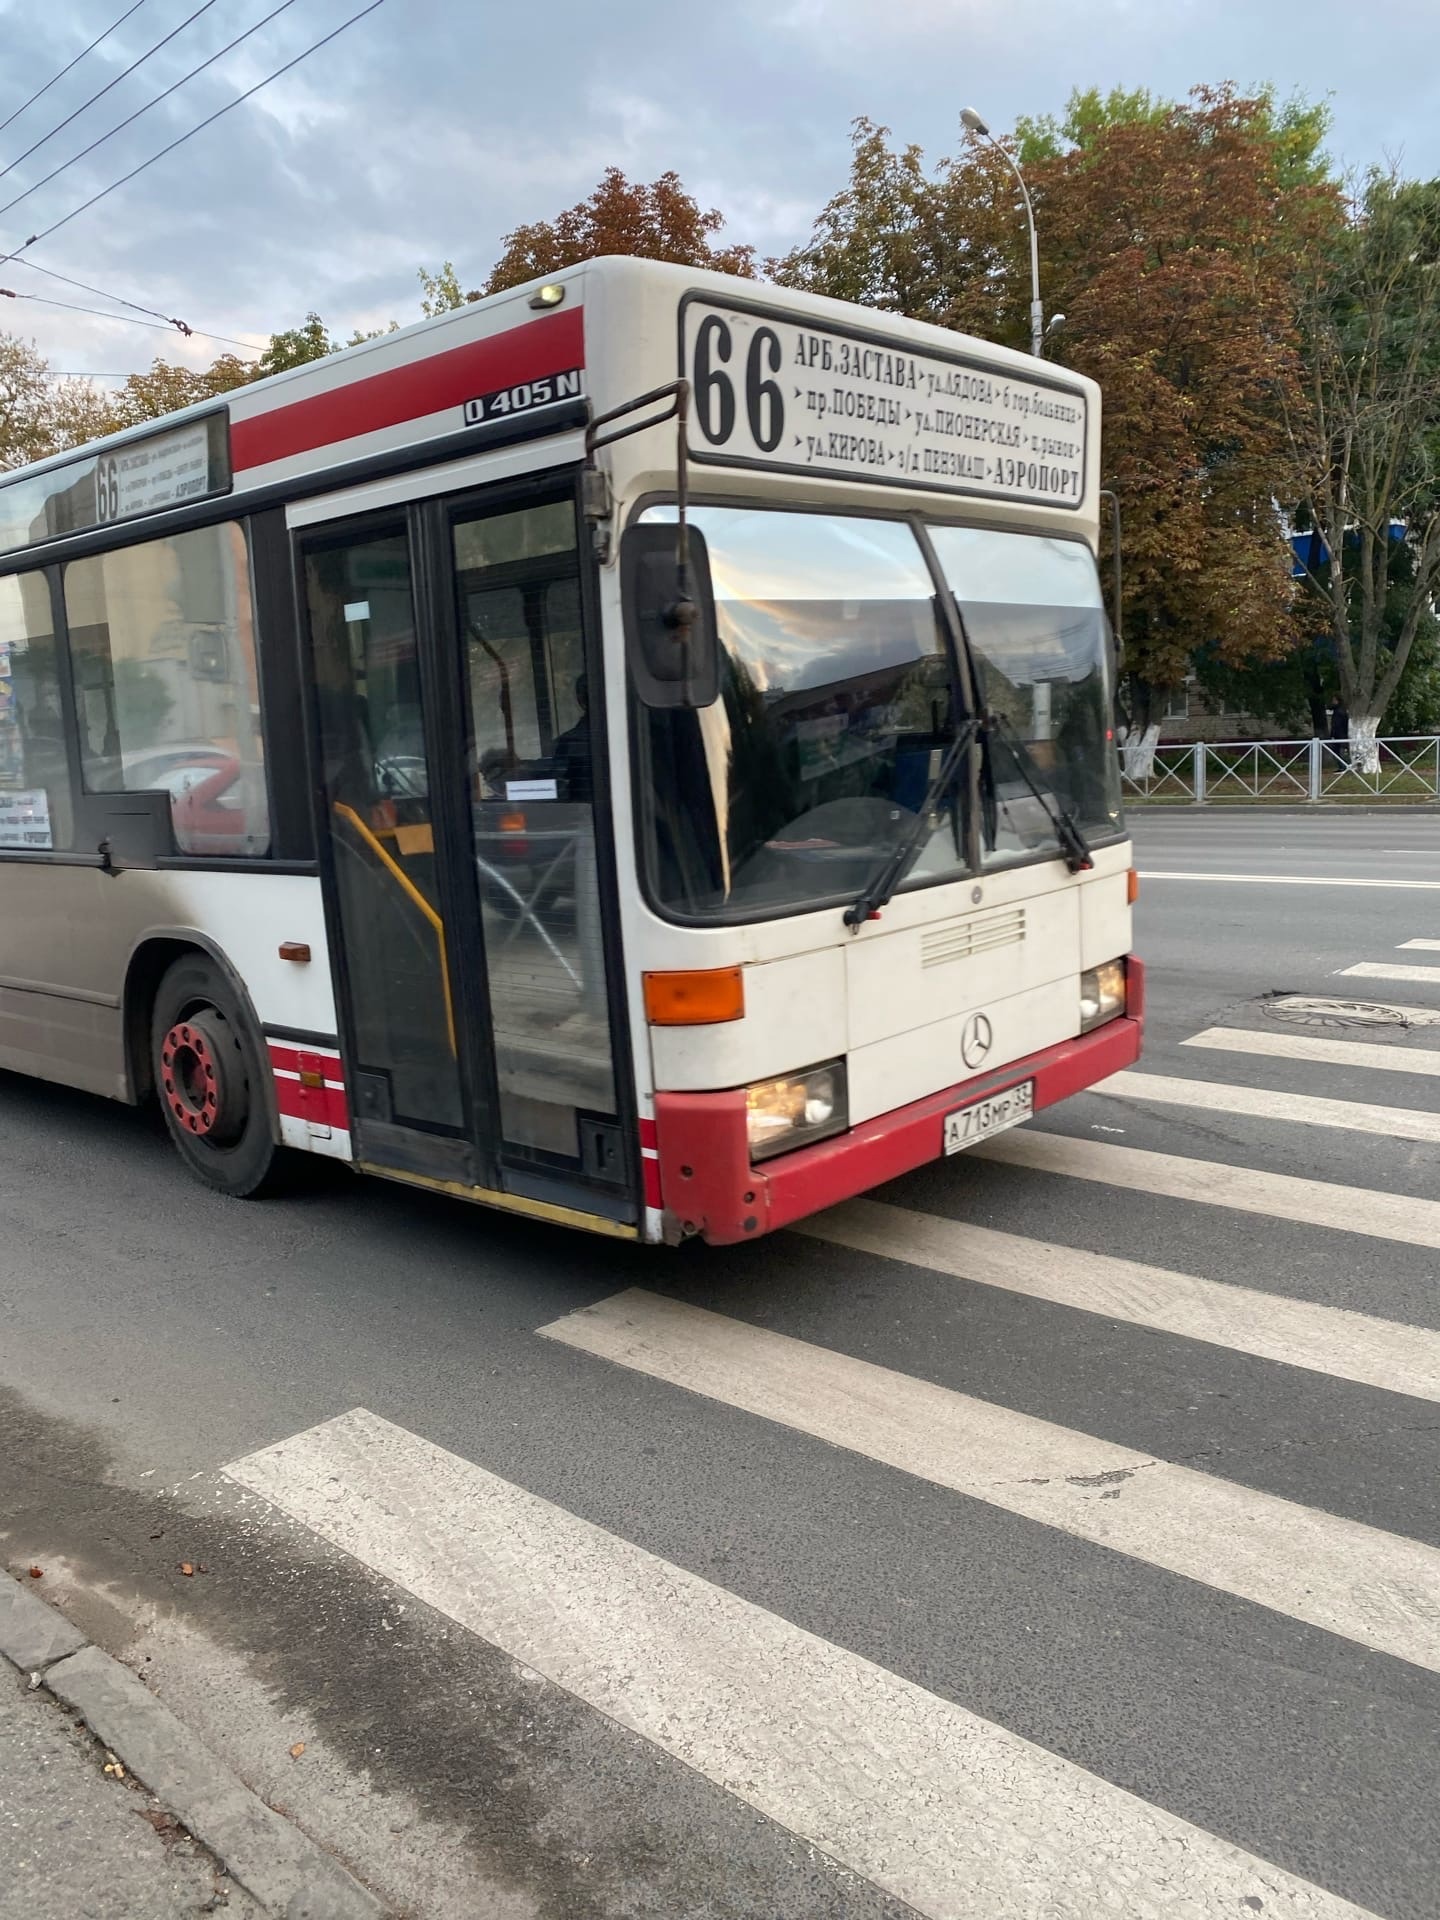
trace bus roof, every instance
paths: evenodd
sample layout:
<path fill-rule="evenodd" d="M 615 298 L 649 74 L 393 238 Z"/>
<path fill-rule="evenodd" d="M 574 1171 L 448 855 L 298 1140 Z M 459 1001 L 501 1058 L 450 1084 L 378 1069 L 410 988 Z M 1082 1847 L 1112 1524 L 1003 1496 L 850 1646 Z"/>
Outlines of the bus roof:
<path fill-rule="evenodd" d="M 806 473 L 1078 509 L 1095 488 L 1097 389 L 1077 373 L 934 326 L 812 295 L 667 263 L 605 256 L 403 328 L 14 472 L 0 479 L 0 555 L 222 495 L 296 488 L 406 454 L 438 459 L 573 428 L 647 390 L 686 376 L 693 388 L 692 453 L 697 460 L 791 474 Z"/>

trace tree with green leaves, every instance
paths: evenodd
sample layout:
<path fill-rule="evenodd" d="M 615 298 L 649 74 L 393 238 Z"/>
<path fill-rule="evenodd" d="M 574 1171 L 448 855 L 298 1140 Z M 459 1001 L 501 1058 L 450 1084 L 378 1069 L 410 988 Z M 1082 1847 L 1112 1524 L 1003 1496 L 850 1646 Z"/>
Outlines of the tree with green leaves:
<path fill-rule="evenodd" d="M 33 343 L 11 334 L 0 334 L 0 470 L 21 466 L 97 437 L 106 430 L 105 399 L 91 381 L 56 377 Z"/>
<path fill-rule="evenodd" d="M 462 291 L 457 271 L 451 261 L 445 260 L 434 274 L 422 266 L 417 270 L 422 289 L 422 314 L 428 318 L 436 317 L 447 311 L 456 310 L 483 297 L 479 290 Z"/>
<path fill-rule="evenodd" d="M 1308 614 L 1329 630 L 1356 769 L 1373 773 L 1379 766 L 1376 739 L 1440 589 L 1440 183 L 1403 182 L 1393 171 L 1376 171 L 1354 191 L 1347 221 L 1308 280 L 1302 312 L 1305 377 L 1300 393 L 1287 395 L 1295 463 L 1300 470 L 1299 517 L 1322 536 L 1324 560 L 1308 569 Z"/>

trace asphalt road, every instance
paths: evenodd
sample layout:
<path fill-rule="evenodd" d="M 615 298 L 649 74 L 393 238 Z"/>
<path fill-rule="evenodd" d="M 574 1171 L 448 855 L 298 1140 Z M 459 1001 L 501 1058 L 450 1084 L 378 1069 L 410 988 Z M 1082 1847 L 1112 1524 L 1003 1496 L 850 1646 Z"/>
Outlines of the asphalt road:
<path fill-rule="evenodd" d="M 1140 1077 L 1072 1101 L 996 1147 L 1037 1142 L 1038 1164 L 976 1156 L 919 1171 L 822 1229 L 723 1253 L 643 1254 L 318 1171 L 293 1198 L 246 1207 L 201 1193 L 145 1119 L 58 1090 L 0 1078 L 0 1536 L 7 1565 L 35 1563 L 87 1631 L 138 1668 L 250 1780 L 415 1919 L 877 1920 L 903 1914 L 1376 1915 L 1429 1920 L 1440 1910 L 1440 1188 L 1440 952 L 1404 943 L 1440 939 L 1440 817 L 1150 813 L 1135 822 L 1151 1025 Z M 1400 981 L 1347 969 L 1431 968 Z"/>

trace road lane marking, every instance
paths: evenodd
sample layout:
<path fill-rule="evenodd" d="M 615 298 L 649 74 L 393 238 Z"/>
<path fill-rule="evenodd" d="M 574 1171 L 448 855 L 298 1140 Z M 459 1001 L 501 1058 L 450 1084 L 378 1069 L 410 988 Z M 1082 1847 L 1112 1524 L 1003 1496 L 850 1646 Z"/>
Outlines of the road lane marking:
<path fill-rule="evenodd" d="M 1440 1050 L 1387 1045 L 1330 1037 L 1281 1032 L 1210 1028 L 1183 1041 L 1182 1045 L 1244 1054 L 1418 1075 L 1440 1076 Z"/>
<path fill-rule="evenodd" d="M 914 1476 L 1434 1671 L 1440 1671 L 1440 1549 L 1261 1492 L 865 1361 L 639 1289 L 629 1289 L 540 1329 L 544 1335 L 638 1372 L 807 1434 Z"/>
<path fill-rule="evenodd" d="M 1140 869 L 1139 876 L 1142 881 L 1188 881 L 1277 886 L 1328 886 L 1401 890 L 1440 890 L 1440 881 L 1312 876 L 1243 874 L 1207 871 L 1153 870 Z"/>
<path fill-rule="evenodd" d="M 1440 1251 L 1440 1201 L 1327 1182 L 1047 1133 L 1026 1125 L 967 1150 L 971 1157 L 1207 1205 Z"/>
<path fill-rule="evenodd" d="M 1203 1920 L 1253 1909 L 1277 1920 L 1367 1920 L 1365 1910 L 1265 1862 L 995 1724 L 359 1408 L 234 1463 L 226 1473 L 384 1577 L 933 1920 L 985 1914 L 1092 1920 L 1101 1911 L 1147 1920 Z"/>
<path fill-rule="evenodd" d="M 1099 1082 L 1086 1091 L 1108 1097 L 1181 1106 L 1197 1110 L 1284 1121 L 1429 1143 L 1440 1143 L 1440 1113 L 1335 1099 L 1125 1070 Z"/>
<path fill-rule="evenodd" d="M 1440 940 L 1420 938 L 1414 938 L 1398 944 L 1397 950 L 1411 950 L 1440 951 Z"/>
<path fill-rule="evenodd" d="M 1131 1260 L 1014 1235 L 860 1198 L 795 1224 L 791 1232 L 954 1277 L 1412 1397 L 1440 1401 L 1440 1332 L 1150 1266 Z"/>
<path fill-rule="evenodd" d="M 1425 983 L 1432 985 L 1440 985 L 1440 967 L 1401 963 L 1381 962 L 1361 962 L 1340 970 L 1343 975 L 1366 978 Z"/>

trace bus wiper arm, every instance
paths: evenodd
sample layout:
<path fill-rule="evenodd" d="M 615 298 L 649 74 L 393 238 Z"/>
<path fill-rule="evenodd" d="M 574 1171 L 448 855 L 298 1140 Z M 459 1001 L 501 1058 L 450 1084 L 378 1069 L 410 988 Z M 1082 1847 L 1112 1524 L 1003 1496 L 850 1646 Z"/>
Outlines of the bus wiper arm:
<path fill-rule="evenodd" d="M 928 788 L 912 825 L 853 903 L 845 910 L 844 923 L 853 933 L 889 901 L 912 861 L 927 831 L 931 814 L 953 781 L 979 731 L 979 719 L 970 717 L 959 727 Z"/>
<path fill-rule="evenodd" d="M 1071 815 L 1060 806 L 1053 790 L 1037 777 L 1039 770 L 1026 744 L 1000 713 L 992 711 L 986 718 L 987 733 L 992 731 L 1007 744 L 1021 778 L 1049 820 L 1065 858 L 1068 869 L 1073 873 L 1094 869 L 1093 854 L 1083 833 Z"/>

